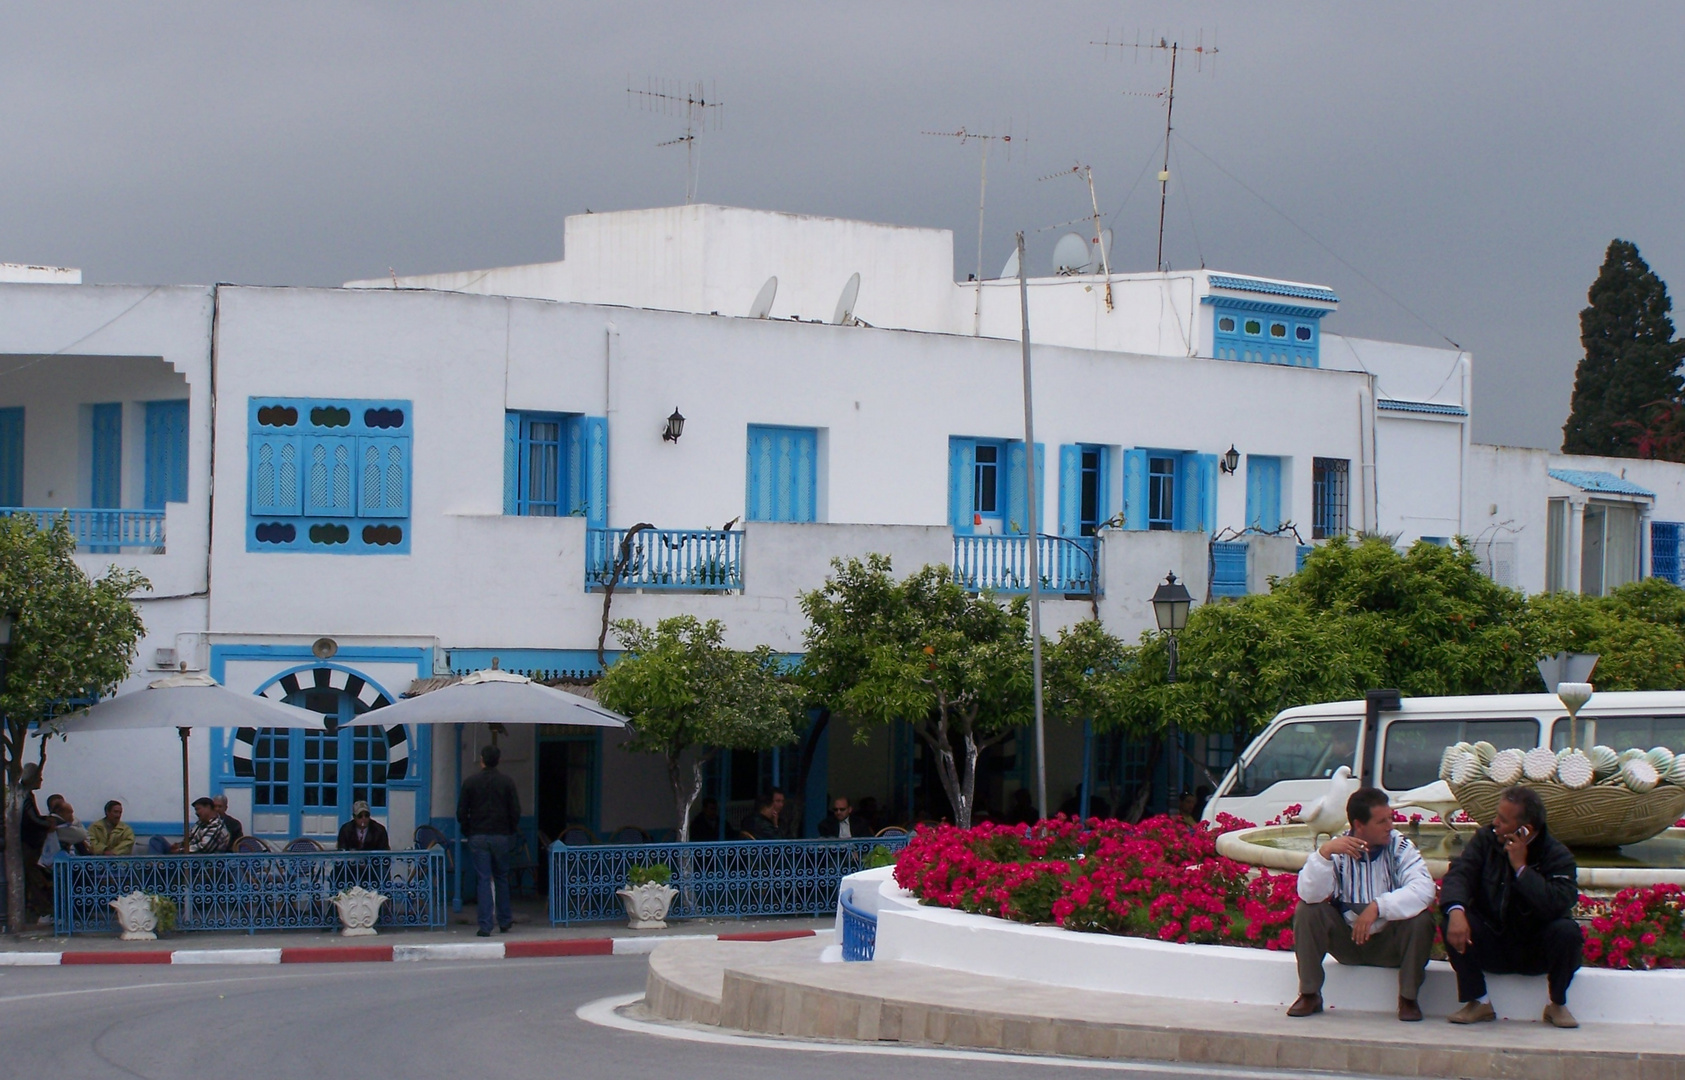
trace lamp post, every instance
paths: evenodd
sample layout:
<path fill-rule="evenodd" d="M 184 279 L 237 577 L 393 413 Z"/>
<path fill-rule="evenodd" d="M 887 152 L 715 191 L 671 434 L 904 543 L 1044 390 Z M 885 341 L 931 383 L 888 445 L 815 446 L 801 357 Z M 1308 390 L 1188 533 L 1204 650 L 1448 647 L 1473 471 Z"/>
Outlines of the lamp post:
<path fill-rule="evenodd" d="M 1168 673 L 1167 682 L 1174 684 L 1177 674 L 1177 634 L 1185 627 L 1193 598 L 1173 573 L 1169 573 L 1164 583 L 1160 584 L 1151 598 L 1158 628 L 1166 636 Z M 1167 767 L 1167 782 L 1171 775 L 1178 777 L 1177 788 L 1181 787 L 1180 779 L 1182 771 L 1180 734 L 1173 726 L 1168 735 L 1172 750 L 1173 769 Z"/>

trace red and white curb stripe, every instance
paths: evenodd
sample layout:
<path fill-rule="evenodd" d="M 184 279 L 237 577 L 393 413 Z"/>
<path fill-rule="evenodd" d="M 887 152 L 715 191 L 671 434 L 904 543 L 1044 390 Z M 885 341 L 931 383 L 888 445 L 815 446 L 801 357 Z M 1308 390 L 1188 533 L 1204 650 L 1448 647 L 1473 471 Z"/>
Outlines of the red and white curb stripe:
<path fill-rule="evenodd" d="M 155 950 L 87 950 L 56 952 L 0 952 L 0 967 L 95 965 L 264 965 L 268 964 L 484 960 L 584 956 L 633 955 L 650 953 L 660 944 L 677 941 L 726 941 L 767 942 L 834 934 L 830 928 L 746 933 L 690 934 L 643 937 L 458 942 L 426 944 L 321 946 L 254 948 Z"/>

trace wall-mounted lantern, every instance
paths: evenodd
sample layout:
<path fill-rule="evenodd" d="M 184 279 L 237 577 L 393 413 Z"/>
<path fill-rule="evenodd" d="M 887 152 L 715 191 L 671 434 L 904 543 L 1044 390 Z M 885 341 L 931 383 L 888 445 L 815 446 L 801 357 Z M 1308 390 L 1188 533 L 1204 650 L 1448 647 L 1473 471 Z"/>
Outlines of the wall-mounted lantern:
<path fill-rule="evenodd" d="M 662 437 L 664 441 L 677 442 L 682 434 L 685 422 L 685 418 L 675 406 L 673 413 L 667 418 Z"/>
<path fill-rule="evenodd" d="M 1219 468 L 1223 473 L 1231 475 L 1237 473 L 1239 462 L 1239 453 L 1232 443 L 1230 448 L 1219 461 Z"/>

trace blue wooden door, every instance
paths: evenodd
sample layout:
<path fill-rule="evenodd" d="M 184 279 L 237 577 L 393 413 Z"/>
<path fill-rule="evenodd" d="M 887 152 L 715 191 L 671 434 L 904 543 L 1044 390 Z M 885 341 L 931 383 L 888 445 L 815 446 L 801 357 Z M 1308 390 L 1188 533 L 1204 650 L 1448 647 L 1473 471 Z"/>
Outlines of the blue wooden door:
<path fill-rule="evenodd" d="M 1247 524 L 1249 528 L 1264 532 L 1275 532 L 1281 528 L 1281 482 L 1282 462 L 1280 457 L 1271 456 L 1247 455 Z"/>
<path fill-rule="evenodd" d="M 95 508 L 116 508 L 121 506 L 121 480 L 122 406 L 119 402 L 92 405 L 90 505 Z"/>
<path fill-rule="evenodd" d="M 187 498 L 188 474 L 187 458 L 189 402 L 184 400 L 146 402 L 145 419 L 145 475 L 143 505 L 149 509 L 162 509 L 167 502 L 185 502 Z"/>
<path fill-rule="evenodd" d="M 748 430 L 746 519 L 756 521 L 811 522 L 816 521 L 817 435 L 816 429 L 751 425 Z"/>

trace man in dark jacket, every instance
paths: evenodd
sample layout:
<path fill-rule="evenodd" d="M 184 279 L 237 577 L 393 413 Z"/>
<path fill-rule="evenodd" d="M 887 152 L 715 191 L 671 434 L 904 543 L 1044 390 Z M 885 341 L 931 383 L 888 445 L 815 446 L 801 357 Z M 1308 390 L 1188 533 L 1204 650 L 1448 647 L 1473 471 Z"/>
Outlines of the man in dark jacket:
<path fill-rule="evenodd" d="M 367 801 L 357 800 L 352 805 L 352 819 L 344 824 L 339 831 L 336 846 L 339 851 L 389 851 L 390 845 L 387 831 L 381 823 L 373 819 L 371 809 Z"/>
<path fill-rule="evenodd" d="M 1579 1026 L 1565 1005 L 1568 987 L 1582 960 L 1583 934 L 1571 916 L 1578 899 L 1576 863 L 1570 851 L 1546 832 L 1545 808 L 1537 792 L 1527 786 L 1515 786 L 1504 790 L 1492 825 L 1479 830 L 1448 870 L 1442 883 L 1440 905 L 1445 918 L 1444 937 L 1449 960 L 1456 973 L 1462 1007 L 1448 1019 L 1463 1025 L 1497 1018 L 1486 991 L 1485 973 L 1548 975 L 1549 1000 L 1542 1020 L 1563 1029 Z"/>
<path fill-rule="evenodd" d="M 466 838 L 477 878 L 478 936 L 487 937 L 491 934 L 495 893 L 496 922 L 500 932 L 508 932 L 513 922 L 508 870 L 520 818 L 520 800 L 513 781 L 497 769 L 502 754 L 496 745 L 481 748 L 481 770 L 463 782 L 458 801 L 457 818 L 460 829 Z"/>

